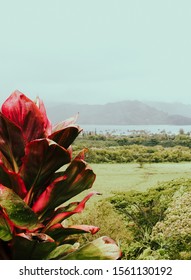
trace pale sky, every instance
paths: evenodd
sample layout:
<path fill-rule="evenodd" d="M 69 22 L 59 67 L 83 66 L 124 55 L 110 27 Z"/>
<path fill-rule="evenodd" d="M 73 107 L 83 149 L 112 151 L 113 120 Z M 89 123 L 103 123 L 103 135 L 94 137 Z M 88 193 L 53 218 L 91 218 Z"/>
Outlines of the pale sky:
<path fill-rule="evenodd" d="M 134 100 L 159 101 L 191 103 L 191 0 L 185 0 L 40 0 L 8 0 L 4 1 L 0 0 L 0 104 L 16 89 L 22 91 L 33 99 L 38 95 L 46 102 L 70 102 L 96 104 L 126 100 Z"/>

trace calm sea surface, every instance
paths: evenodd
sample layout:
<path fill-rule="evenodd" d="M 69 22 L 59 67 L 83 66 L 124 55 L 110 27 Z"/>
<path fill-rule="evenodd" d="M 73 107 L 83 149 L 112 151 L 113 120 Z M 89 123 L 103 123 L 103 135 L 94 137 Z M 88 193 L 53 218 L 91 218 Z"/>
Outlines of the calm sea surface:
<path fill-rule="evenodd" d="M 191 125 L 179 125 L 175 126 L 169 125 L 120 125 L 81 125 L 81 126 L 86 133 L 91 132 L 99 134 L 103 134 L 122 135 L 128 135 L 134 133 L 144 133 L 142 132 L 151 133 L 162 133 L 173 134 L 177 134 L 182 130 L 186 133 L 191 133 Z"/>

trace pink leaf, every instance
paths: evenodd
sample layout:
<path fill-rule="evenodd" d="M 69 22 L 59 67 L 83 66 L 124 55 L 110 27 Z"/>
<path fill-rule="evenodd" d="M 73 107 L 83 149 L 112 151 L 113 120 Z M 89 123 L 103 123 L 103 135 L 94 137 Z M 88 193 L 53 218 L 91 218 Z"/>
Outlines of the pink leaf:
<path fill-rule="evenodd" d="M 44 121 L 46 133 L 46 136 L 50 135 L 52 131 L 52 125 L 50 121 L 47 116 L 46 110 L 43 102 L 38 96 L 36 99 L 36 104 L 42 114 Z"/>
<path fill-rule="evenodd" d="M 19 127 L 21 128 L 24 138 L 26 142 L 29 142 L 35 139 L 42 138 L 45 136 L 45 132 L 47 124 L 44 118 L 42 113 L 33 101 L 31 100 L 22 93 L 18 91 L 16 91 L 11 94 L 11 96 L 3 103 L 2 108 L 2 112 L 4 116 L 5 116 L 11 121 Z"/>
<path fill-rule="evenodd" d="M 76 122 L 78 118 L 79 114 L 76 114 L 76 115 L 68 119 L 57 124 L 53 127 L 53 133 L 57 131 L 61 130 L 71 125 L 74 125 Z"/>

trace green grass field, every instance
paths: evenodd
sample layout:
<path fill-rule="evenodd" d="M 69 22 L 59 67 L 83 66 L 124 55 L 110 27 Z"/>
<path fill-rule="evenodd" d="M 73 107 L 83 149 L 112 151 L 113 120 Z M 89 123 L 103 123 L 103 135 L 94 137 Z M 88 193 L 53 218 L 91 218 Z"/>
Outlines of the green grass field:
<path fill-rule="evenodd" d="M 191 162 L 186 162 L 184 163 L 158 163 L 146 164 L 140 169 L 139 164 L 135 163 L 130 163 L 120 164 L 116 163 L 112 164 L 108 163 L 100 164 L 92 164 L 90 165 L 96 175 L 96 179 L 93 185 L 91 190 L 87 190 L 72 199 L 72 201 L 76 201 L 77 199 L 81 199 L 92 190 L 99 191 L 102 195 L 95 198 L 90 199 L 90 203 L 106 197 L 111 196 L 116 192 L 125 192 L 130 190 L 143 191 L 149 188 L 154 186 L 158 183 L 180 178 L 191 178 Z"/>
<path fill-rule="evenodd" d="M 141 169 L 137 163 L 116 164 L 91 164 L 91 166 L 96 175 L 96 179 L 92 189 L 102 193 L 102 197 L 106 197 L 111 195 L 115 192 L 125 192 L 129 190 L 138 190 L 143 191 L 161 182 L 172 180 L 178 178 L 191 178 L 191 163 L 185 162 L 187 163 L 167 163 L 145 164 Z M 80 195 L 80 197 L 83 197 L 85 192 Z M 87 193 L 91 190 L 88 190 Z"/>

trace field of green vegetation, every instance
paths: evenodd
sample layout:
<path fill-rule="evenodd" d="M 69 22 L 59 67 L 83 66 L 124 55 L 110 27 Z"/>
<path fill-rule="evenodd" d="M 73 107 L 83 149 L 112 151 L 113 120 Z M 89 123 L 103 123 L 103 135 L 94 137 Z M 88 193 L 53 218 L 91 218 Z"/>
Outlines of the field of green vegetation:
<path fill-rule="evenodd" d="M 191 259 L 191 161 L 187 159 L 186 161 L 178 156 L 183 153 L 185 147 L 190 154 L 190 136 L 186 135 L 180 135 L 175 138 L 176 142 L 184 138 L 184 144 L 179 142 L 177 146 L 172 143 L 166 146 L 159 145 L 147 146 L 142 145 L 142 142 L 135 144 L 136 136 L 132 143 L 126 147 L 129 149 L 134 149 L 134 153 L 137 153 L 139 158 L 143 157 L 144 160 L 138 160 L 134 157 L 128 162 L 122 160 L 120 163 L 114 158 L 106 164 L 104 160 L 105 153 L 99 158 L 98 163 L 94 163 L 94 160 L 87 160 L 97 176 L 97 177 L 92 189 L 102 193 L 102 195 L 92 197 L 83 213 L 79 214 L 76 218 L 70 218 L 69 224 L 78 223 L 95 225 L 100 227 L 100 231 L 95 236 L 100 236 L 107 235 L 114 239 L 120 246 L 123 252 L 123 259 L 184 259 Z M 112 137 L 101 139 L 101 136 L 87 136 L 82 138 L 76 143 L 74 151 L 87 147 L 96 153 L 101 149 L 108 153 L 112 149 L 120 149 L 119 155 L 124 147 L 119 140 L 122 139 Z M 166 160 L 152 161 L 145 157 L 140 149 L 157 149 L 159 147 L 172 155 L 175 160 Z M 85 234 L 81 241 L 84 243 L 95 238 Z M 81 199 L 87 191 L 77 198 Z M 181 152 L 177 155 L 176 148 Z M 160 157 L 161 153 L 157 155 Z"/>
<path fill-rule="evenodd" d="M 90 163 L 119 163 L 138 162 L 141 166 L 145 163 L 175 162 L 182 162 L 191 161 L 191 139 L 190 135 L 185 134 L 173 135 L 169 135 L 165 134 L 147 135 L 149 134 L 135 134 L 129 136 L 95 135 L 85 135 L 80 137 L 76 141 L 74 146 L 74 150 L 77 154 L 82 148 L 89 148 L 89 151 L 87 155 L 87 161 Z"/>
<path fill-rule="evenodd" d="M 94 189 L 102 193 L 104 197 L 110 195 L 115 192 L 126 192 L 130 190 L 143 191 L 155 185 L 160 182 L 163 182 L 179 178 L 191 178 L 191 162 L 184 163 L 169 163 L 149 164 L 145 164 L 141 169 L 137 163 L 117 164 L 91 164 L 92 168 L 97 175 L 96 180 L 93 186 Z"/>

